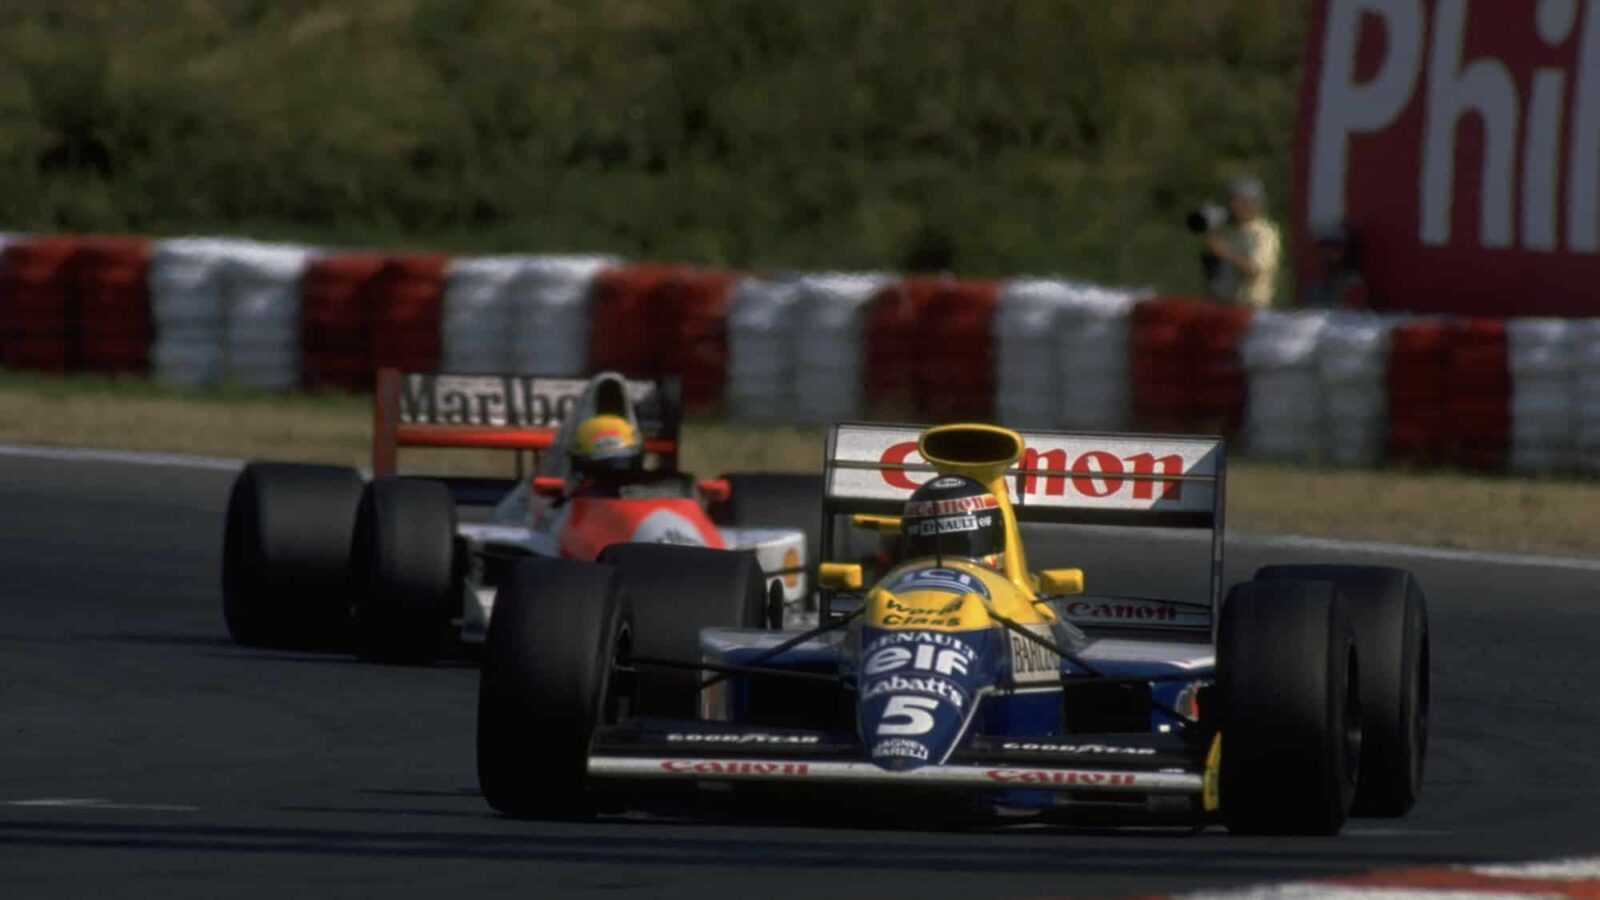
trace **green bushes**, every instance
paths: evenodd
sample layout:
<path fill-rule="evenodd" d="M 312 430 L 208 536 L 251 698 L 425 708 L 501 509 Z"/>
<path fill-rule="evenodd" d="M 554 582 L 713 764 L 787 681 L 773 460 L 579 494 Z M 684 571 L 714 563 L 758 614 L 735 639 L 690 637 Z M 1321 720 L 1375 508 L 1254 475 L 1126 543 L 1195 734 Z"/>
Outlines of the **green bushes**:
<path fill-rule="evenodd" d="M 1297 0 L 945 0 L 391 0 L 370 4 L 286 0 L 88 1 L 64 6 L 9 4 L 0 13 L 0 219 L 15 229 L 230 231 L 335 242 L 427 245 L 462 250 L 590 250 L 758 267 L 897 267 L 920 259 L 976 275 L 1052 271 L 1184 290 L 1196 287 L 1194 248 L 1179 227 L 1182 212 L 1239 169 L 1261 172 L 1284 210 L 1304 8 Z"/>

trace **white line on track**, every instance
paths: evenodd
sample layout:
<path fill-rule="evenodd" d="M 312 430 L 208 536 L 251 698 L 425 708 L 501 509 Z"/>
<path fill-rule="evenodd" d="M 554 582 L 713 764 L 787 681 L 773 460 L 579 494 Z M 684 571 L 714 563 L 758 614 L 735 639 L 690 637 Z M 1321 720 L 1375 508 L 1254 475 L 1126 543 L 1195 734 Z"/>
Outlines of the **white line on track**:
<path fill-rule="evenodd" d="M 24 800 L 6 801 L 4 805 L 15 807 L 147 811 L 193 812 L 198 811 L 199 807 L 186 805 L 144 803 L 122 803 L 103 798 L 39 798 Z"/>
<path fill-rule="evenodd" d="M 1485 563 L 1553 569 L 1600 571 L 1600 559 L 1475 550 L 1295 535 L 1273 535 L 1229 532 L 1229 545 L 1337 553 L 1375 554 L 1444 561 Z M 11 457 L 200 469 L 231 472 L 240 470 L 245 463 L 241 460 L 183 454 L 89 448 L 7 445 L 0 445 L 0 457 Z"/>

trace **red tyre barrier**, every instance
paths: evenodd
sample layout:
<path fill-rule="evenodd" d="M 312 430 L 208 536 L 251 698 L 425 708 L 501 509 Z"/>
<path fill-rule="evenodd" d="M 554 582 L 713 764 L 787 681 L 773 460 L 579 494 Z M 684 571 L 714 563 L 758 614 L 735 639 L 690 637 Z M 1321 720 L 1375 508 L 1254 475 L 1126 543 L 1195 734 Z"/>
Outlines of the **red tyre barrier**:
<path fill-rule="evenodd" d="M 1453 441 L 1445 425 L 1445 408 L 1449 393 L 1450 363 L 1461 332 L 1453 322 L 1423 321 L 1398 325 L 1392 333 L 1387 378 L 1389 403 L 1388 456 L 1395 461 L 1426 465 L 1441 465 L 1450 459 Z"/>
<path fill-rule="evenodd" d="M 657 286 L 647 312 L 648 332 L 654 339 L 654 367 L 659 374 L 679 376 L 682 381 L 682 403 L 686 410 L 705 412 L 722 404 L 728 363 L 727 320 L 728 305 L 733 286 L 744 276 L 724 271 L 682 270 L 662 280 Z"/>
<path fill-rule="evenodd" d="M 405 371 L 437 371 L 441 354 L 441 322 L 444 276 L 449 257 L 436 254 L 411 254 L 391 257 L 378 274 L 363 284 L 363 303 L 372 323 L 372 359 L 374 367 L 395 367 Z"/>
<path fill-rule="evenodd" d="M 306 388 L 363 391 L 372 389 L 374 379 L 372 322 L 367 284 L 382 273 L 388 260 L 378 254 L 351 254 L 325 257 L 313 261 L 306 271 L 302 296 L 301 319 L 303 381 Z"/>
<path fill-rule="evenodd" d="M 917 373 L 918 405 L 921 416 L 932 421 L 956 419 L 987 419 L 992 417 L 995 386 L 993 319 L 1002 283 L 949 281 L 939 286 L 927 302 L 918 335 Z M 867 366 L 874 365 L 869 344 Z"/>
<path fill-rule="evenodd" d="M 625 375 L 640 377 L 657 377 L 661 375 L 656 338 L 650 333 L 653 304 L 660 295 L 659 289 L 669 278 L 685 276 L 692 271 L 688 267 L 676 265 L 640 264 L 604 270 L 597 275 L 591 287 L 589 357 L 591 371 L 615 370 Z"/>
<path fill-rule="evenodd" d="M 81 239 L 73 237 L 42 237 L 13 242 L 6 247 L 0 265 L 0 361 L 6 368 L 48 372 L 66 372 L 75 366 L 78 315 L 69 277 L 69 263 L 81 245 Z"/>
<path fill-rule="evenodd" d="M 149 241 L 139 238 L 90 238 L 84 240 L 68 265 L 69 288 L 76 296 L 76 310 L 79 317 L 77 367 L 85 371 L 113 373 L 145 373 L 149 367 L 149 348 L 153 335 L 147 278 L 150 256 Z"/>
<path fill-rule="evenodd" d="M 1183 298 L 1158 298 L 1140 302 L 1133 307 L 1130 336 L 1132 404 L 1137 427 L 1148 431 L 1187 433 L 1199 432 L 1233 434 L 1242 425 L 1249 384 L 1239 357 L 1239 346 L 1254 311 L 1247 307 L 1225 306 L 1208 301 Z"/>
<path fill-rule="evenodd" d="M 1474 319 L 1459 323 L 1457 341 L 1449 360 L 1444 426 L 1456 464 L 1473 468 L 1502 470 L 1507 463 L 1511 430 L 1511 390 L 1508 349 L 1504 320 Z"/>
<path fill-rule="evenodd" d="M 886 285 L 871 301 L 864 335 L 863 400 L 869 416 L 874 419 L 905 420 L 917 417 L 924 404 L 920 401 L 926 392 L 921 383 L 919 360 L 928 347 L 919 340 L 921 325 L 931 317 L 928 312 L 936 295 L 950 283 L 950 279 L 937 277 L 914 277 Z"/>

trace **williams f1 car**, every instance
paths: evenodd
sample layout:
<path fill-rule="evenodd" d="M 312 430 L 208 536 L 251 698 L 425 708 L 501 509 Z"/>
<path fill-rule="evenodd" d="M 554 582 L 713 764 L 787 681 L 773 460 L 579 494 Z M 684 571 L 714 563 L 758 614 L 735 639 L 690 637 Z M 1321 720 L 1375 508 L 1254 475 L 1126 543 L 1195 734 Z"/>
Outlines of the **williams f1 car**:
<path fill-rule="evenodd" d="M 809 630 L 752 628 L 678 604 L 688 595 L 734 589 L 686 550 L 673 591 L 657 592 L 625 566 L 542 558 L 517 563 L 501 585 L 485 648 L 477 722 L 478 779 L 490 806 L 516 818 L 577 818 L 632 809 L 786 798 L 763 807 L 798 810 L 814 800 L 826 811 L 923 823 L 932 809 L 1033 814 L 1047 821 L 1166 824 L 1268 834 L 1336 833 L 1350 815 L 1403 816 L 1419 797 L 1427 738 L 1429 643 L 1425 599 L 1414 577 L 1396 568 L 1275 565 L 1221 594 L 1224 445 L 1219 439 L 1010 431 L 986 425 L 907 427 L 846 424 L 829 434 L 821 547 L 831 552 L 835 524 L 901 535 L 899 556 L 872 579 L 857 561 L 824 562 L 821 621 Z M 1208 602 L 1087 595 L 1081 569 L 1029 570 L 1018 526 L 1030 522 L 1126 526 L 1129 542 L 1140 540 L 1139 526 L 1211 529 Z M 698 635 L 698 655 L 667 656 L 651 629 L 664 620 Z M 962 555 L 942 540 L 988 524 L 1000 528 L 1001 543 Z M 921 500 L 920 487 L 981 485 L 979 494 Z"/>
<path fill-rule="evenodd" d="M 714 597 L 698 595 L 680 601 L 697 614 L 750 627 L 808 615 L 807 532 L 815 532 L 821 479 L 807 475 L 737 474 L 699 481 L 678 471 L 679 413 L 677 381 L 630 380 L 609 372 L 587 379 L 406 374 L 380 371 L 375 401 L 373 479 L 368 483 L 353 468 L 253 461 L 238 475 L 229 501 L 224 542 L 224 615 L 231 634 L 240 644 L 263 646 L 354 648 L 369 659 L 425 663 L 455 643 L 482 644 L 498 587 L 517 560 L 529 556 L 605 561 L 660 574 L 669 594 L 675 548 L 714 551 L 696 558 L 741 587 Z M 625 421 L 651 464 L 598 483 L 573 472 L 572 452 L 579 423 L 597 416 Z M 396 474 L 400 447 L 516 450 L 516 478 L 425 477 Z M 652 633 L 673 632 L 671 622 Z"/>

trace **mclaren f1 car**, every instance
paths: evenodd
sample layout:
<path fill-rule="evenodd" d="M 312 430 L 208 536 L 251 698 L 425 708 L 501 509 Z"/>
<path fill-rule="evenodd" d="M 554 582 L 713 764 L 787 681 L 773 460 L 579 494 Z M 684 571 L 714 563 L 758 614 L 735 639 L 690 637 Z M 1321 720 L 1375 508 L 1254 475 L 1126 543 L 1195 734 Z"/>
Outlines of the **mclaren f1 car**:
<path fill-rule="evenodd" d="M 390 662 L 425 662 L 453 647 L 471 648 L 484 640 L 498 587 L 518 559 L 529 556 L 604 561 L 648 573 L 670 595 L 681 548 L 707 550 L 695 559 L 737 587 L 716 596 L 685 596 L 679 601 L 696 614 L 752 628 L 804 616 L 813 592 L 807 577 L 808 532 L 815 532 L 820 481 L 815 475 L 735 474 L 700 481 L 678 470 L 679 410 L 677 381 L 630 380 L 609 372 L 589 379 L 379 373 L 375 404 L 372 481 L 350 468 L 253 461 L 236 478 L 227 510 L 223 570 L 224 618 L 235 641 L 254 646 L 353 647 L 365 657 Z M 582 478 L 571 463 L 578 425 L 598 417 L 620 423 L 643 445 L 638 469 L 599 480 Z M 514 478 L 396 475 L 401 447 L 501 449 L 515 452 Z M 673 632 L 671 621 L 651 633 Z"/>
<path fill-rule="evenodd" d="M 678 606 L 686 589 L 657 593 L 623 566 L 542 558 L 518 563 L 502 583 L 485 650 L 477 722 L 478 777 L 488 804 L 511 817 L 574 818 L 632 809 L 786 797 L 760 807 L 793 810 L 813 800 L 834 813 L 925 823 L 931 809 L 1027 814 L 1047 821 L 1162 824 L 1266 834 L 1336 833 L 1350 815 L 1403 816 L 1418 800 L 1427 740 L 1429 648 L 1426 603 L 1415 578 L 1402 570 L 1343 566 L 1275 566 L 1221 594 L 1224 444 L 1212 438 L 1019 432 L 983 425 L 907 427 L 847 424 L 834 427 L 827 445 L 822 548 L 831 554 L 836 524 L 899 535 L 898 553 L 878 572 L 851 560 L 823 562 L 821 620 L 811 629 L 754 629 Z M 1135 543 L 1141 526 L 1211 530 L 1207 602 L 1087 595 L 1082 569 L 1030 570 L 1018 523 L 1122 525 Z M 698 636 L 699 654 L 670 657 L 650 629 L 667 617 Z M 727 592 L 725 579 L 685 558 L 691 592 Z M 987 528 L 999 537 L 981 547 L 959 544 Z"/>

